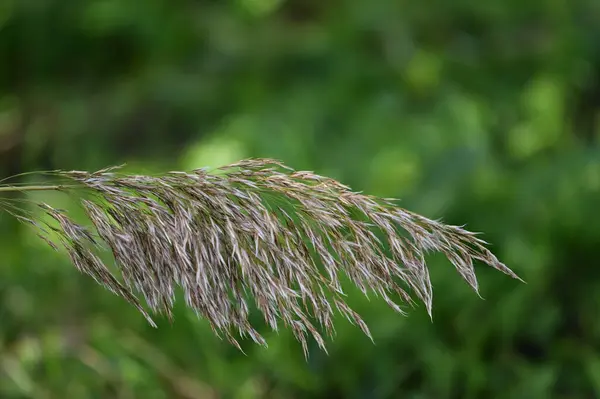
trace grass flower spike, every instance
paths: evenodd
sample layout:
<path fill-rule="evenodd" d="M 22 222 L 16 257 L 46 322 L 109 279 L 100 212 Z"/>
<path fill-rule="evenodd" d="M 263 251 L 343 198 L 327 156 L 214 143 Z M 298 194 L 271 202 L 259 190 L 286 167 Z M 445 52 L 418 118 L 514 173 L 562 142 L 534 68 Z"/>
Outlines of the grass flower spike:
<path fill-rule="evenodd" d="M 150 314 L 159 313 L 171 318 L 176 287 L 181 287 L 187 305 L 208 321 L 217 334 L 222 334 L 239 348 L 235 335 L 248 336 L 264 346 L 266 341 L 249 322 L 250 300 L 274 330 L 281 324 L 292 331 L 307 355 L 307 338 L 311 335 L 324 350 L 325 342 L 319 330 L 332 336 L 334 311 L 340 312 L 370 336 L 367 325 L 345 302 L 340 277 L 345 274 L 364 294 L 375 293 L 397 311 L 403 312 L 398 303 L 411 303 L 414 296 L 424 303 L 430 315 L 432 310 L 432 288 L 425 257 L 428 252 L 441 252 L 449 259 L 463 279 L 477 292 L 478 288 L 473 262 L 480 261 L 514 278 L 519 278 L 495 257 L 475 233 L 423 217 L 396 206 L 392 200 L 357 193 L 337 181 L 308 172 L 295 171 L 275 160 L 249 159 L 211 171 L 201 169 L 188 172 L 172 172 L 158 176 L 121 174 L 119 166 L 91 173 L 80 171 L 56 171 L 45 173 L 58 180 L 61 184 L 34 186 L 0 185 L 0 192 L 38 190 L 58 190 L 78 195 L 91 224 L 90 229 L 77 223 L 63 211 L 42 203 L 37 204 L 54 222 L 41 222 L 8 200 L 0 200 L 0 207 L 37 229 L 39 236 L 54 248 L 63 248 L 76 268 L 133 305 L 155 326 Z M 110 250 L 120 274 L 115 277 L 99 256 L 101 250 Z M 145 300 L 150 312 L 142 306 L 141 297 Z"/>

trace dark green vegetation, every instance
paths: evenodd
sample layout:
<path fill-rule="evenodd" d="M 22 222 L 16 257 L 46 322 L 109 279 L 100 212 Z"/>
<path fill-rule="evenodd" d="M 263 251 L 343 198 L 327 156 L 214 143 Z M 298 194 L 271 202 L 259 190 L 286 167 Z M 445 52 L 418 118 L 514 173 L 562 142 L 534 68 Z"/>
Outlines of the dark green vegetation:
<path fill-rule="evenodd" d="M 302 0 L 175 1 L 83 0 L 77 2 L 4 0 L 0 5 L 0 178 L 24 171 L 61 168 L 91 170 L 127 161 L 135 173 L 217 166 L 248 157 L 275 157 L 299 170 L 313 170 L 370 194 L 402 198 L 401 207 L 483 233 L 495 255 L 527 281 L 525 286 L 487 267 L 478 267 L 481 301 L 442 256 L 429 258 L 434 289 L 433 324 L 422 306 L 401 317 L 380 300 L 363 298 L 358 290 L 348 290 L 348 302 L 368 323 L 376 345 L 340 316 L 335 321 L 337 337 L 327 343 L 329 357 L 310 340 L 308 364 L 291 331 L 270 332 L 258 315 L 254 321 L 269 344 L 268 350 L 247 341 L 240 342 L 248 356 L 215 337 L 206 321 L 199 321 L 182 303 L 175 307 L 173 324 L 160 318 L 154 330 L 136 310 L 77 272 L 64 255 L 51 252 L 32 230 L 1 214 L 0 309 L 0 397 L 146 398 L 197 397 L 499 398 L 600 397 L 600 165 L 598 113 L 600 106 L 600 8 L 595 0 L 560 2 L 546 0 L 514 1 L 403 2 L 394 0 L 321 2 Z M 73 199 L 57 193 L 35 193 L 29 197 L 69 209 Z"/>

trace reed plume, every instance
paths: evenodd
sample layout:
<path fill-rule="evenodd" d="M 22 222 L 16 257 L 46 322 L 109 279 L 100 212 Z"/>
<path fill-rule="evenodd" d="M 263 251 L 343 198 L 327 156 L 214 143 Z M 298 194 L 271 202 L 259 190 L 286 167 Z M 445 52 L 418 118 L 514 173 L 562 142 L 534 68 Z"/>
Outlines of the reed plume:
<path fill-rule="evenodd" d="M 472 288 L 479 291 L 473 263 L 478 260 L 514 278 L 520 278 L 495 257 L 475 233 L 423 217 L 394 205 L 395 201 L 354 192 L 336 180 L 303 171 L 295 171 L 276 160 L 249 159 L 211 171 L 200 169 L 189 172 L 172 172 L 157 176 L 123 174 L 117 166 L 91 173 L 82 171 L 54 171 L 46 172 L 60 183 L 35 186 L 0 185 L 0 192 L 43 190 L 56 190 L 77 195 L 91 224 L 90 228 L 75 222 L 66 212 L 42 203 L 37 204 L 53 221 L 42 221 L 9 201 L 0 201 L 0 206 L 18 219 L 35 227 L 39 236 L 55 249 L 63 248 L 76 268 L 136 307 L 154 327 L 150 313 L 164 314 L 171 319 L 176 287 L 181 286 L 187 305 L 208 321 L 213 329 L 241 349 L 235 335 L 248 336 L 261 345 L 266 345 L 265 340 L 249 322 L 251 300 L 271 328 L 277 330 L 280 323 L 291 330 L 307 355 L 307 337 L 312 336 L 324 351 L 325 342 L 319 330 L 334 334 L 333 318 L 336 309 L 371 338 L 367 325 L 345 302 L 340 278 L 343 274 L 366 295 L 373 292 L 398 312 L 404 313 L 398 303 L 413 304 L 413 296 L 422 301 L 430 315 L 432 310 L 432 287 L 424 256 L 431 251 L 443 253 Z M 99 257 L 100 251 L 109 249 L 121 276 L 115 276 Z M 142 296 L 150 310 L 146 311 L 137 296 Z"/>

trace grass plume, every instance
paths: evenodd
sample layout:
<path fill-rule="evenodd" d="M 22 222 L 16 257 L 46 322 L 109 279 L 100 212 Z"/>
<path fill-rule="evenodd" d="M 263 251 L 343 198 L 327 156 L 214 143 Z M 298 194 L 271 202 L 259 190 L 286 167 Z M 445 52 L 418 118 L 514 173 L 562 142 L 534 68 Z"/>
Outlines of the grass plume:
<path fill-rule="evenodd" d="M 266 345 L 265 340 L 249 322 L 249 300 L 253 300 L 269 326 L 276 331 L 281 323 L 291 330 L 308 354 L 307 339 L 311 335 L 323 350 L 325 342 L 319 330 L 334 335 L 333 316 L 337 310 L 370 337 L 368 328 L 359 315 L 346 304 L 339 277 L 344 273 L 364 294 L 375 293 L 399 313 L 404 312 L 398 303 L 412 303 L 413 296 L 423 302 L 430 316 L 432 309 L 432 287 L 424 256 L 429 252 L 441 252 L 449 259 L 463 279 L 477 292 L 478 288 L 473 262 L 480 261 L 514 278 L 520 279 L 493 255 L 475 233 L 423 217 L 396 206 L 394 201 L 358 193 L 335 180 L 302 171 L 295 171 L 275 160 L 250 159 L 219 168 L 215 174 L 203 169 L 186 172 L 172 172 L 157 176 L 121 174 L 118 167 L 104 169 L 93 173 L 81 171 L 54 171 L 45 173 L 59 180 L 60 184 L 32 186 L 0 185 L 0 191 L 58 190 L 81 195 L 81 203 L 93 228 L 78 224 L 64 212 L 43 203 L 37 204 L 55 223 L 41 222 L 9 201 L 0 201 L 0 207 L 38 230 L 38 235 L 55 249 L 63 247 L 75 267 L 136 307 L 153 326 L 152 313 L 159 313 L 171 318 L 176 286 L 182 287 L 187 305 L 208 321 L 217 334 L 222 334 L 233 344 L 241 348 L 234 335 L 248 336 L 261 345 Z M 121 277 L 114 276 L 98 255 L 98 251 L 110 249 Z M 142 296 L 151 311 L 145 310 L 137 296 Z"/>

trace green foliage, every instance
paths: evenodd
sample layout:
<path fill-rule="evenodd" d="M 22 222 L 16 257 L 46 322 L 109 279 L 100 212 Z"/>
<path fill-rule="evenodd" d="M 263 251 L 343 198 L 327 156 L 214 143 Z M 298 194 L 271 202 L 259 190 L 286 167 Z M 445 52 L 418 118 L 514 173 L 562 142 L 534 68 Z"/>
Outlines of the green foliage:
<path fill-rule="evenodd" d="M 371 194 L 402 198 L 402 207 L 483 233 L 495 254 L 528 282 L 526 286 L 480 267 L 482 302 L 461 282 L 445 259 L 430 258 L 435 294 L 433 324 L 422 307 L 403 318 L 380 301 L 363 299 L 359 292 L 349 292 L 348 302 L 369 324 L 375 345 L 341 317 L 336 321 L 337 335 L 324 356 L 313 341 L 308 365 L 289 331 L 273 334 L 264 326 L 258 330 L 270 344 L 267 350 L 242 341 L 247 357 L 212 335 L 209 325 L 190 314 L 180 300 L 174 309 L 175 324 L 159 319 L 156 331 L 147 325 L 143 317 L 70 267 L 66 258 L 47 249 L 34 233 L 2 215 L 0 277 L 0 397 L 49 397 L 221 397 L 478 398 L 596 397 L 600 395 L 599 321 L 600 277 L 596 267 L 600 242 L 600 162 L 598 121 L 600 69 L 600 9 L 597 1 L 458 1 L 402 2 L 394 0 L 320 2 L 300 0 L 171 1 L 83 0 L 77 2 L 4 0 L 0 6 L 0 175 L 42 169 L 95 169 L 125 161 L 147 171 L 217 166 L 251 156 L 278 158 L 300 170 L 310 169 Z M 58 207 L 69 208 L 68 198 L 59 196 L 43 199 Z"/>

